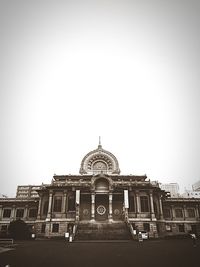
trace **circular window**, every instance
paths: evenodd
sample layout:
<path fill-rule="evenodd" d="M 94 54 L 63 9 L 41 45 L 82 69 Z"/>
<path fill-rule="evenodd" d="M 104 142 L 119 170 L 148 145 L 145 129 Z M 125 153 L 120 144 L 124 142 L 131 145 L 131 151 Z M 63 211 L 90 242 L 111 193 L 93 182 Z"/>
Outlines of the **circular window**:
<path fill-rule="evenodd" d="M 97 207 L 97 213 L 100 215 L 104 215 L 106 211 L 106 208 L 102 205 L 101 205 Z"/>

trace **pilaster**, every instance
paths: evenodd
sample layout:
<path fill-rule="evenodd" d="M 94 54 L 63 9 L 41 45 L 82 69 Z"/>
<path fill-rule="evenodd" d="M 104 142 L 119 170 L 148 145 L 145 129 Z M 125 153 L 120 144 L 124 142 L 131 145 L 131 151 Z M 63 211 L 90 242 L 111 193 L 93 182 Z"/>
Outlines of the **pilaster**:
<path fill-rule="evenodd" d="M 51 219 L 52 204 L 53 195 L 53 191 L 49 191 L 49 203 L 48 208 L 47 219 Z"/>

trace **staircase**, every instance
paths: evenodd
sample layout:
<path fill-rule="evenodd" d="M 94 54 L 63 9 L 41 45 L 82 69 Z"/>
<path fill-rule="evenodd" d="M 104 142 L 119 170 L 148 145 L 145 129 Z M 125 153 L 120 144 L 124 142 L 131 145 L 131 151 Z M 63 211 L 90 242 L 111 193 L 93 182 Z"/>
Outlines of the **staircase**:
<path fill-rule="evenodd" d="M 75 238 L 75 240 L 128 240 L 132 239 L 130 232 L 125 222 L 111 222 L 113 223 L 107 222 L 79 222 L 76 233 Z"/>

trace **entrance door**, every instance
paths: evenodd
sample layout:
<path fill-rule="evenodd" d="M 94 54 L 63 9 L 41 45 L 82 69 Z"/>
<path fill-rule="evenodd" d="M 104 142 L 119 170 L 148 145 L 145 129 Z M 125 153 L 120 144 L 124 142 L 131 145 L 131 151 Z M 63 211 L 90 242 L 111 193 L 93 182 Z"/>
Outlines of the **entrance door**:
<path fill-rule="evenodd" d="M 80 203 L 80 220 L 90 220 L 91 216 L 91 195 L 89 194 L 81 194 Z"/>
<path fill-rule="evenodd" d="M 109 203 L 108 205 L 109 201 L 108 194 L 96 194 L 95 205 L 95 219 L 98 221 L 104 221 L 108 219 L 108 215 Z"/>
<path fill-rule="evenodd" d="M 124 197 L 122 193 L 120 194 L 113 194 L 113 220 L 119 221 L 117 220 L 123 220 L 123 207 Z"/>

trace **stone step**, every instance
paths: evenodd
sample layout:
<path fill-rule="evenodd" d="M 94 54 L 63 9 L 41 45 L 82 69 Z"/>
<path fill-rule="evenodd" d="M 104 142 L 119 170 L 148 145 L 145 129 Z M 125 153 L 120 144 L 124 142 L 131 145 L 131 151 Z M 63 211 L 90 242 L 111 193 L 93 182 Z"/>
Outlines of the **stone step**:
<path fill-rule="evenodd" d="M 131 239 L 131 235 L 125 223 L 120 223 L 81 223 L 78 225 L 76 234 L 75 239 L 78 240 L 129 240 Z"/>

